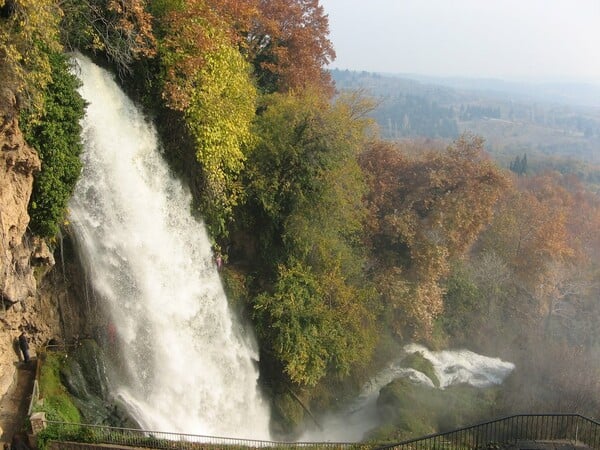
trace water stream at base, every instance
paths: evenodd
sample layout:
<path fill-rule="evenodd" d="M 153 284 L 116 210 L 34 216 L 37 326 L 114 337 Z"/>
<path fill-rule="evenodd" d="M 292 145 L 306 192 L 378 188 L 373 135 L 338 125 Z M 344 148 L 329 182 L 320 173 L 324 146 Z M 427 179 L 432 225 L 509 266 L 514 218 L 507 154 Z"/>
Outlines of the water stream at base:
<path fill-rule="evenodd" d="M 409 354 L 418 353 L 431 362 L 440 383 L 440 389 L 459 384 L 468 384 L 477 388 L 483 388 L 497 384 L 501 384 L 515 367 L 512 363 L 496 358 L 484 356 L 465 349 L 455 350 L 431 351 L 422 345 L 410 344 L 403 348 L 402 354 L 363 386 L 360 395 L 338 413 L 325 415 L 321 420 L 322 429 L 308 431 L 302 436 L 301 441 L 327 441 L 358 442 L 362 440 L 367 432 L 380 425 L 377 408 L 377 399 L 382 388 L 391 382 L 399 378 L 407 378 L 413 383 L 435 388 L 433 381 L 425 374 L 414 369 L 403 366 L 403 360 Z"/>
<path fill-rule="evenodd" d="M 76 71 L 83 83 L 80 92 L 88 104 L 83 124 L 84 153 L 82 157 L 84 168 L 70 205 L 70 216 L 83 260 L 87 265 L 91 282 L 97 295 L 108 310 L 111 322 L 107 326 L 114 331 L 122 352 L 123 376 L 112 380 L 113 394 L 124 402 L 133 416 L 144 429 L 241 438 L 269 439 L 269 410 L 258 389 L 257 348 L 251 334 L 231 315 L 212 256 L 210 243 L 203 225 L 193 218 L 190 212 L 190 196 L 181 183 L 172 177 L 161 155 L 155 130 L 117 85 L 110 74 L 81 55 L 75 55 Z"/>

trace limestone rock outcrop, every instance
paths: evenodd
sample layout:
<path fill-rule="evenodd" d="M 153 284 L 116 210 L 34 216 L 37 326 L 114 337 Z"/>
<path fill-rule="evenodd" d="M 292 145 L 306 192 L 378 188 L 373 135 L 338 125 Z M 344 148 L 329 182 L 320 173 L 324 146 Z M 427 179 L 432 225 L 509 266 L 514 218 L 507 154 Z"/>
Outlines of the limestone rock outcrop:
<path fill-rule="evenodd" d="M 35 280 L 30 266 L 31 244 L 25 238 L 29 218 L 27 209 L 32 191 L 34 174 L 40 170 L 41 164 L 37 152 L 25 143 L 18 124 L 18 114 L 15 96 L 10 91 L 6 90 L 0 93 L 0 170 L 1 174 L 0 179 L 0 297 L 6 307 L 25 300 L 35 293 Z"/>
<path fill-rule="evenodd" d="M 14 345 L 14 339 L 19 333 L 19 329 L 35 332 L 46 326 L 37 320 L 33 306 L 36 301 L 36 282 L 31 264 L 31 257 L 36 245 L 39 259 L 48 255 L 42 256 L 46 249 L 40 240 L 29 239 L 26 232 L 29 221 L 27 210 L 32 190 L 34 176 L 41 168 L 40 160 L 35 150 L 27 145 L 19 128 L 17 101 L 14 94 L 8 89 L 0 90 L 0 396 L 4 395 L 13 380 L 15 372 L 15 362 L 19 360 Z M 35 352 L 36 337 L 32 336 L 32 348 Z"/>

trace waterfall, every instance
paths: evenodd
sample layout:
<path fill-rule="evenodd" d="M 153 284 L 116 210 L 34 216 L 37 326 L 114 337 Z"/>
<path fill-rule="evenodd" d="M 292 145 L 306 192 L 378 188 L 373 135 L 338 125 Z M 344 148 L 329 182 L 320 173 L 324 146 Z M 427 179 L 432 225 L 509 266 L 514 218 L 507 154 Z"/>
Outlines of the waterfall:
<path fill-rule="evenodd" d="M 194 219 L 190 211 L 191 197 L 182 184 L 173 177 L 162 159 L 155 129 L 120 89 L 110 74 L 81 55 L 74 55 L 82 85 L 80 92 L 89 105 L 82 123 L 85 150 L 82 156 L 84 168 L 70 205 L 70 217 L 83 259 L 89 267 L 91 284 L 112 320 L 107 326 L 115 333 L 121 352 L 123 374 L 111 380 L 113 395 L 125 403 L 131 413 L 144 429 L 197 434 L 262 439 L 269 439 L 269 410 L 258 389 L 257 344 L 230 312 L 212 255 L 210 243 L 203 224 Z"/>

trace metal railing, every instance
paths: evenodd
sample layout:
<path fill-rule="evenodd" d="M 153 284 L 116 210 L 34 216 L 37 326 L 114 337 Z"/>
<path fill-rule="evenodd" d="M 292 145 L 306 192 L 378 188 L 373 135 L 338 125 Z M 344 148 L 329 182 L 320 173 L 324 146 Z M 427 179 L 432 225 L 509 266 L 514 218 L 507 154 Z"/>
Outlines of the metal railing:
<path fill-rule="evenodd" d="M 439 433 L 416 439 L 379 446 L 378 450 L 388 449 L 407 450 L 469 450 L 502 449 L 504 445 L 514 444 L 520 441 L 552 441 L 584 444 L 593 449 L 600 449 L 600 423 L 577 414 L 520 414 L 486 422 L 444 433 Z"/>
<path fill-rule="evenodd" d="M 383 445 L 379 443 L 318 442 L 280 442 L 207 436 L 77 424 L 47 421 L 46 436 L 47 440 L 93 444 L 108 444 L 158 449 L 202 450 L 209 446 L 227 449 L 260 448 L 302 449 L 379 450 L 387 449 L 410 450 L 470 450 L 501 449 L 508 445 L 523 441 L 557 441 L 584 444 L 593 449 L 600 449 L 600 423 L 577 414 L 523 414 L 503 418 L 474 425 L 449 432 L 436 434 L 416 439 Z"/>
<path fill-rule="evenodd" d="M 39 400 L 39 394 L 40 396 L 39 389 L 39 384 L 37 379 L 34 379 L 34 382 L 28 408 L 27 414 L 29 417 L 33 413 L 35 405 L 36 405 Z"/>
<path fill-rule="evenodd" d="M 334 442 L 280 442 L 260 440 L 231 438 L 199 435 L 111 427 L 96 425 L 87 425 L 50 421 L 46 421 L 47 427 L 44 432 L 49 440 L 78 442 L 90 444 L 111 444 L 116 445 L 160 449 L 204 450 L 209 446 L 227 449 L 268 448 L 274 449 L 283 448 L 287 449 L 294 448 L 310 449 L 371 450 L 377 446 L 373 444 Z"/>

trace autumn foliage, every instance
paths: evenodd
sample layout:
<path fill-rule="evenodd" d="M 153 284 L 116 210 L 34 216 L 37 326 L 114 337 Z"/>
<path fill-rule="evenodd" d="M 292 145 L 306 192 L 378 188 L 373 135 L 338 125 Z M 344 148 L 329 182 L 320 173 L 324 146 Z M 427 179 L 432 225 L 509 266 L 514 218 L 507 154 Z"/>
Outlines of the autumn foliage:
<path fill-rule="evenodd" d="M 116 66 L 117 71 L 122 75 L 131 73 L 133 64 L 142 58 L 150 58 L 156 55 L 156 40 L 152 25 L 152 17 L 147 9 L 147 2 L 143 0 L 66 0 L 60 3 L 63 11 L 62 30 L 62 38 L 66 47 L 72 50 L 86 51 L 103 55 Z"/>
<path fill-rule="evenodd" d="M 268 92 L 278 91 L 301 90 L 307 87 L 319 87 L 327 93 L 332 93 L 333 88 L 331 78 L 323 68 L 335 58 L 333 47 L 328 38 L 328 21 L 323 9 L 318 0 L 257 0 L 259 13 L 259 18 L 252 25 L 246 37 L 248 56 L 253 63 L 258 76 L 258 85 Z"/>
<path fill-rule="evenodd" d="M 461 257 L 475 241 L 481 231 L 492 219 L 495 204 L 507 184 L 505 177 L 483 152 L 482 141 L 477 138 L 464 136 L 442 152 L 428 151 L 417 158 L 408 156 L 396 145 L 376 142 L 361 157 L 361 165 L 369 175 L 370 189 L 367 200 L 373 213 L 372 230 L 373 253 L 377 259 L 378 274 L 377 282 L 388 305 L 394 312 L 394 325 L 399 333 L 409 329 L 409 336 L 427 336 L 431 332 L 434 319 L 443 312 L 443 290 L 439 283 L 449 272 L 451 259 Z"/>

